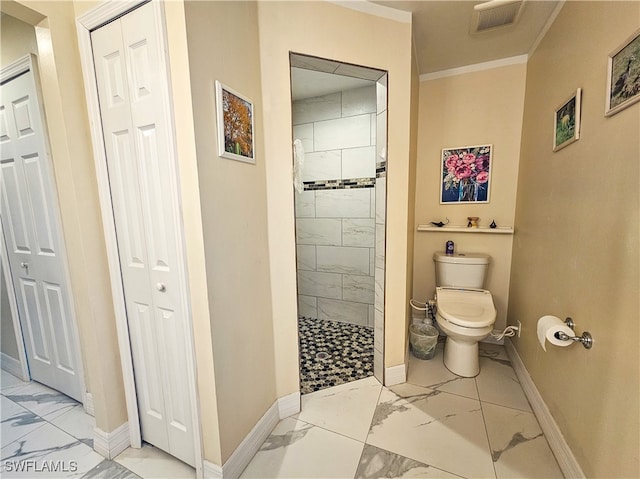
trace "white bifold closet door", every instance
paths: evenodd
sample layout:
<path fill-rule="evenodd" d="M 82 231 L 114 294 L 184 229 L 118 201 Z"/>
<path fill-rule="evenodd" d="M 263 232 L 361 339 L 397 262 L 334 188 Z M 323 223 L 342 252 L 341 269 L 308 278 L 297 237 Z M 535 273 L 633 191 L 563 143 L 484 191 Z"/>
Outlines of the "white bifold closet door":
<path fill-rule="evenodd" d="M 160 57 L 163 53 L 152 4 L 145 5 L 92 32 L 91 36 L 116 232 L 133 361 L 142 437 L 146 441 L 191 465 L 195 464 L 193 423 L 189 389 L 187 361 L 190 353 L 185 332 L 186 308 L 183 265 L 178 254 L 180 228 L 178 218 L 175 166 L 171 143 L 170 113 L 164 101 L 167 87 L 166 71 Z"/>
<path fill-rule="evenodd" d="M 66 275 L 66 258 L 61 248 L 62 240 L 57 197 L 53 173 L 48 156 L 48 147 L 42 112 L 38 98 L 33 70 L 29 70 L 3 83 L 0 88 L 0 185 L 2 225 L 8 252 L 9 265 L 14 286 L 30 375 L 32 379 L 51 387 L 77 400 L 82 402 L 82 383 L 78 342 L 73 321 L 70 291 Z"/>

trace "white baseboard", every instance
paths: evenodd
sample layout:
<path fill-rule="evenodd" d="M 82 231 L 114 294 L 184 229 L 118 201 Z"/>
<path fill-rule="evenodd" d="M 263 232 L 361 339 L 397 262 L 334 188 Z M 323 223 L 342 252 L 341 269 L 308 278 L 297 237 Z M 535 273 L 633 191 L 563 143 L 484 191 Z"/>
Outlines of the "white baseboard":
<path fill-rule="evenodd" d="M 277 401 L 279 416 L 280 420 L 299 413 L 301 410 L 301 395 L 299 391 L 280 398 Z"/>
<path fill-rule="evenodd" d="M 583 479 L 586 477 L 571 450 L 565 440 L 559 428 L 552 415 L 530 376 L 511 340 L 505 340 L 505 348 L 518 379 L 529 402 L 553 453 L 566 479 Z"/>
<path fill-rule="evenodd" d="M 84 407 L 85 412 L 91 416 L 95 417 L 95 410 L 92 393 L 86 392 L 84 395 L 83 407 Z"/>
<path fill-rule="evenodd" d="M 5 353 L 0 353 L 0 367 L 4 370 L 24 381 L 29 381 L 29 377 L 25 378 L 23 374 L 22 366 L 19 360 L 14 358 L 10 356 Z"/>
<path fill-rule="evenodd" d="M 218 465 L 206 460 L 203 460 L 203 479 L 223 479 L 223 471 L 222 467 L 218 466 Z"/>
<path fill-rule="evenodd" d="M 97 427 L 94 428 L 94 438 L 93 445 L 96 452 L 108 459 L 113 459 L 130 446 L 129 424 L 126 422 L 113 431 L 109 433 L 103 431 Z"/>
<path fill-rule="evenodd" d="M 391 386 L 399 384 L 406 382 L 406 364 L 401 364 L 396 366 L 390 367 L 385 369 L 385 373 L 384 377 L 385 381 L 385 386 Z"/>

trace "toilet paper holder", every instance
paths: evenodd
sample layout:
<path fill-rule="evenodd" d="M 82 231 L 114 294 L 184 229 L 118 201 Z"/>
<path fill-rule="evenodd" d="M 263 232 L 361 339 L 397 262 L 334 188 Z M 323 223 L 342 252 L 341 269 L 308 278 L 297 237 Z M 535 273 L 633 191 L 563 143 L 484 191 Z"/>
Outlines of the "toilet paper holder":
<path fill-rule="evenodd" d="M 583 332 L 581 336 L 570 336 L 561 331 L 557 331 L 554 335 L 557 339 L 564 341 L 573 341 L 582 343 L 585 349 L 591 349 L 593 345 L 593 339 L 589 332 Z M 575 324 L 571 317 L 567 317 L 564 322 L 570 329 L 574 330 Z"/>

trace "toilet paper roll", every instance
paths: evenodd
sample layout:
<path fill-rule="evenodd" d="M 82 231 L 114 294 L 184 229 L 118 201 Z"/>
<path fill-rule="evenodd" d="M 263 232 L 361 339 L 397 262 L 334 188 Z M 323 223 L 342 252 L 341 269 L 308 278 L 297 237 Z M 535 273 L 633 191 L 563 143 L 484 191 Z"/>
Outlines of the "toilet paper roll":
<path fill-rule="evenodd" d="M 571 337 L 575 335 L 574 331 L 565 324 L 560 318 L 549 315 L 539 318 L 537 325 L 537 333 L 538 339 L 544 351 L 546 352 L 546 341 L 556 346 L 563 347 L 570 346 L 573 342 L 571 341 L 564 341 L 556 338 L 555 334 L 561 331 Z"/>

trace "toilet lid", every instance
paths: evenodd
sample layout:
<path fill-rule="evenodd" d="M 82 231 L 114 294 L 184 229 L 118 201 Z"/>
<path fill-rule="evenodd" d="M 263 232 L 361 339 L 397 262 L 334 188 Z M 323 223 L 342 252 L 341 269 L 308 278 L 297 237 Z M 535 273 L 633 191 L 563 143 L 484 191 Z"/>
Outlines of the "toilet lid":
<path fill-rule="evenodd" d="M 473 328 L 480 328 L 488 326 L 494 323 L 496 318 L 496 311 L 490 291 L 481 290 L 437 287 L 436 290 L 436 298 L 438 314 L 451 323 L 459 326 Z"/>

